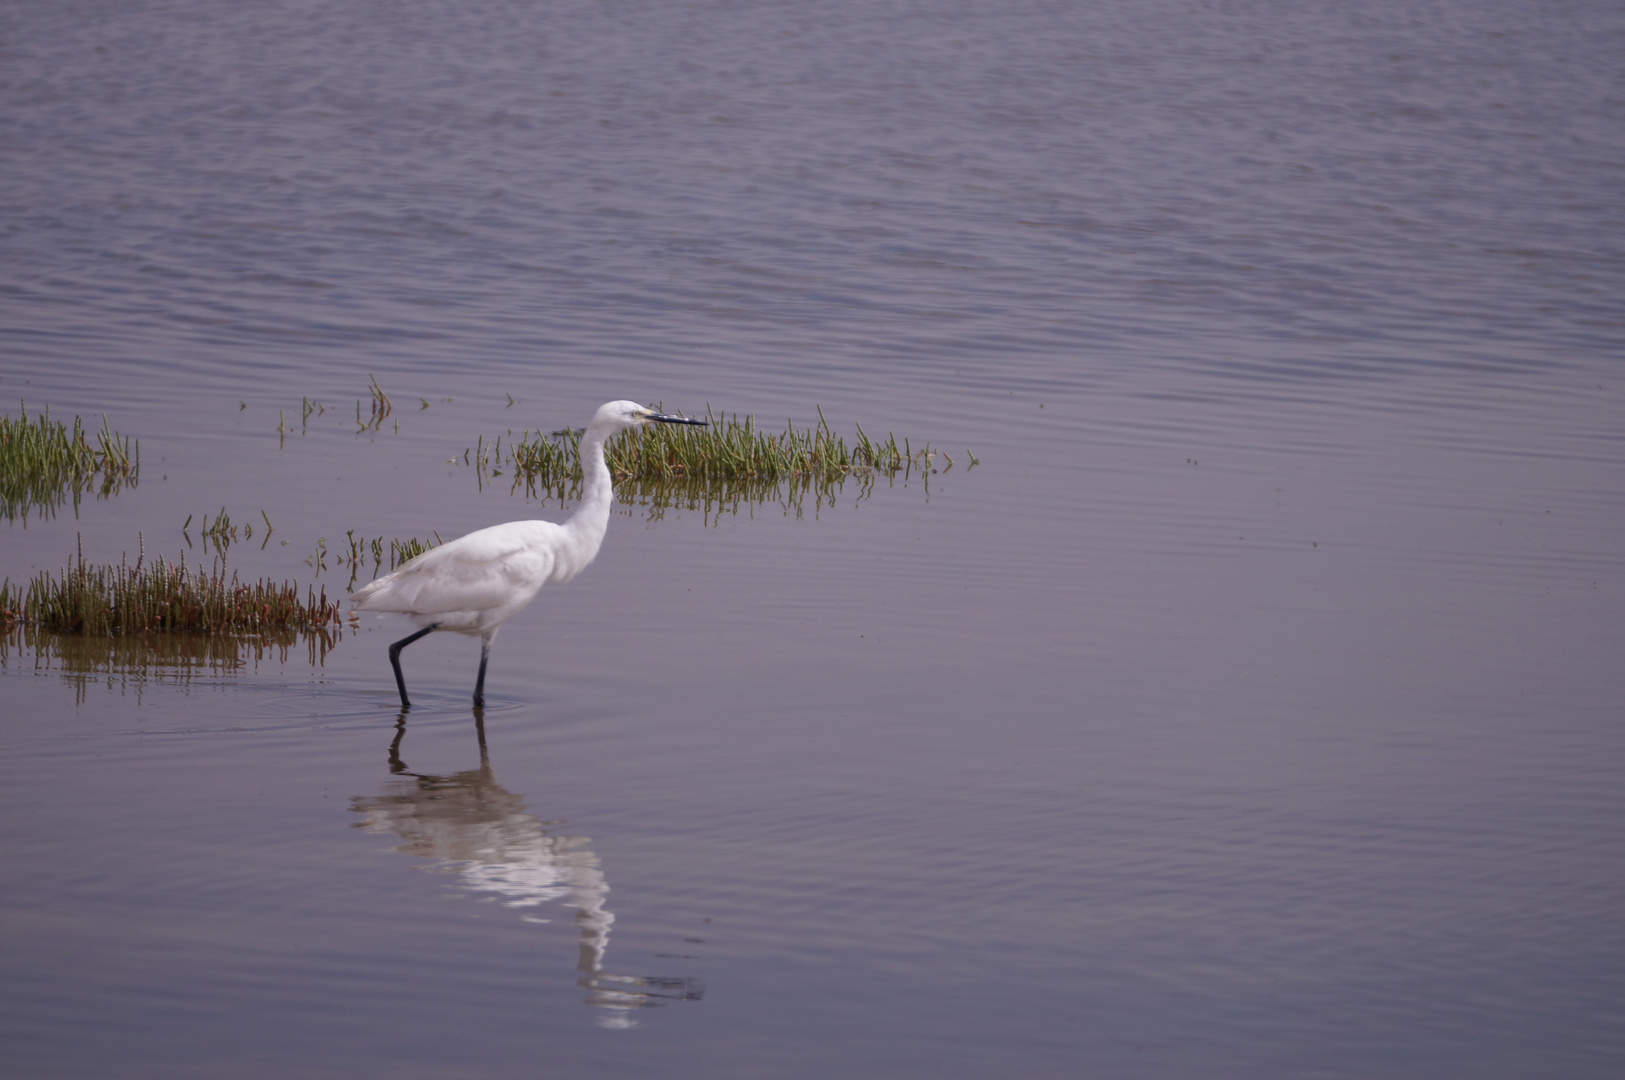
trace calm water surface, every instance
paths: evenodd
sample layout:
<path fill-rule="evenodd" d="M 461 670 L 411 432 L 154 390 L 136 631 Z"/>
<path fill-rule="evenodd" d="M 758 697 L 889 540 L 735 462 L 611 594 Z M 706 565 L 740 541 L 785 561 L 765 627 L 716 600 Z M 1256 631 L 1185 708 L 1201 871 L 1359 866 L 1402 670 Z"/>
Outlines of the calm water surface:
<path fill-rule="evenodd" d="M 9 636 L 0 659 L 0 1051 L 22 1076 L 1039 1076 L 1615 1077 L 1625 1054 L 1625 547 L 1624 15 L 1611 3 L 1237 4 L 482 3 L 14 4 L 0 20 L 0 398 L 112 425 L 142 442 L 138 487 L 1 525 L 0 574 L 16 581 L 84 555 L 202 559 L 201 514 L 275 524 L 229 550 L 233 568 L 344 590 L 343 536 L 448 537 L 504 519 L 564 514 L 460 463 L 480 437 L 579 424 L 612 397 L 891 432 L 947 450 L 935 469 L 797 508 L 772 502 L 716 513 L 623 507 L 593 568 L 507 625 L 494 651 L 482 729 L 468 707 L 477 647 L 436 635 L 406 653 L 417 708 L 399 717 L 384 650 L 396 627 L 364 622 L 319 658 L 298 647 L 209 664 Z M 357 430 L 371 375 L 395 401 L 386 424 Z"/>

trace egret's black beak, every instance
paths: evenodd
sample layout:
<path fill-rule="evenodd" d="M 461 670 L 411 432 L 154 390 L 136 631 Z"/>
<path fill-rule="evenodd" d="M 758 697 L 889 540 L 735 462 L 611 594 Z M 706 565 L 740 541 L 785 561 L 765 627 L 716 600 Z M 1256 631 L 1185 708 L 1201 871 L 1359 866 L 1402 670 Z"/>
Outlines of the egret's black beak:
<path fill-rule="evenodd" d="M 678 416 L 650 412 L 646 419 L 667 423 L 682 424 L 700 426 L 708 426 L 706 421 Z"/>

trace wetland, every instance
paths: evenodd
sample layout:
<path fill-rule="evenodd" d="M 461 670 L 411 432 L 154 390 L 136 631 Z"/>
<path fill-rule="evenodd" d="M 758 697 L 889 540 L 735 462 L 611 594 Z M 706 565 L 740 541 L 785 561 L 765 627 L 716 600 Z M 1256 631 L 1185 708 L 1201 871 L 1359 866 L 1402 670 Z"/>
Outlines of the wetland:
<path fill-rule="evenodd" d="M 1625 400 L 1616 6 L 1283 9 L 1280 5 L 702 6 L 322 5 L 18 5 L 0 92 L 8 147 L 0 310 L 0 1041 L 10 1069 L 33 1077 L 990 1076 L 1613 1078 L 1625 1053 L 1625 722 Z M 616 505 L 595 564 L 505 624 L 481 712 L 467 702 L 477 643 L 437 633 L 412 646 L 412 711 L 401 712 L 385 649 L 405 628 L 344 612 L 344 595 L 430 546 L 497 522 L 569 515 L 575 426 L 618 397 L 714 421 L 620 445 Z"/>

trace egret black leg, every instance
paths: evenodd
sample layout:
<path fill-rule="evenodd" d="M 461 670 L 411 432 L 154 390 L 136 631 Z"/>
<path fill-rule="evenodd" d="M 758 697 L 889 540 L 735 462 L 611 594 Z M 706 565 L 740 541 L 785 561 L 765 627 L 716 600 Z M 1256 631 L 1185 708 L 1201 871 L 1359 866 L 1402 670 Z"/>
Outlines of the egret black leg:
<path fill-rule="evenodd" d="M 480 662 L 473 699 L 473 704 L 477 707 L 484 707 L 483 689 L 486 675 L 488 657 L 491 643 L 489 639 L 483 639 Z"/>
<path fill-rule="evenodd" d="M 402 708 L 409 709 L 410 705 L 399 660 L 399 654 L 404 647 L 432 632 L 437 629 L 437 625 L 431 625 L 416 632 L 390 645 L 388 650 L 399 692 Z"/>

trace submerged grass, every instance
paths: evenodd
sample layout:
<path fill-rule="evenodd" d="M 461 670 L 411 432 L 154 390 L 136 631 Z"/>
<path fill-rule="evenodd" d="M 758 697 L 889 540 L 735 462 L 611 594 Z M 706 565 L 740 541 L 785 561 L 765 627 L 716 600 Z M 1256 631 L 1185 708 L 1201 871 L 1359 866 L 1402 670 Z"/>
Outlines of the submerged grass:
<path fill-rule="evenodd" d="M 71 498 L 76 515 L 82 494 L 96 487 L 101 498 L 113 495 L 126 485 L 135 486 L 139 472 L 139 443 L 111 430 L 105 418 L 100 432 L 88 432 L 81 419 L 75 416 L 71 429 L 63 422 L 51 420 L 48 408 L 31 422 L 24 402 L 19 419 L 0 415 L 0 518 L 27 521 L 30 512 L 36 509 L 42 518 L 51 518 L 60 506 Z"/>
<path fill-rule="evenodd" d="M 245 584 L 217 558 L 210 570 L 159 559 L 150 564 L 88 565 L 81 556 L 57 574 L 44 570 L 23 587 L 0 582 L 0 625 L 21 625 L 29 628 L 95 637 L 161 633 L 196 633 L 247 637 L 299 633 L 330 637 L 340 632 L 339 604 L 311 586 L 302 597 L 297 583 L 265 580 Z"/>

